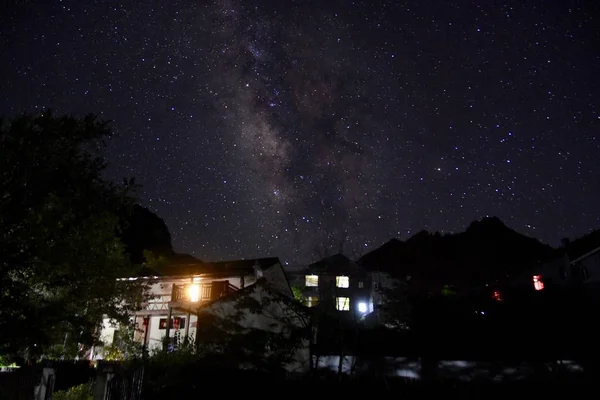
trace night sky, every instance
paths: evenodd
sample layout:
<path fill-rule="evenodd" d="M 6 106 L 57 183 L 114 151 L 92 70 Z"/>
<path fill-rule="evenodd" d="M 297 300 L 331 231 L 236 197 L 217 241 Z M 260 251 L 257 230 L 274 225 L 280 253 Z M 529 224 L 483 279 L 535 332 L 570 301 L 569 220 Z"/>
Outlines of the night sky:
<path fill-rule="evenodd" d="M 597 1 L 418 1 L 396 2 L 272 1 L 234 0 L 213 2 L 173 0 L 99 1 L 12 1 L 0 5 L 0 114 L 9 117 L 50 107 L 58 113 L 81 115 L 91 112 L 111 121 L 118 138 L 111 140 L 106 152 L 111 180 L 134 176 L 143 186 L 139 201 L 163 218 L 170 230 L 175 249 L 208 260 L 277 256 L 289 263 L 315 261 L 315 247 L 347 239 L 353 250 L 370 251 L 393 237 L 404 240 L 422 229 L 455 232 L 464 230 L 472 220 L 495 214 L 512 228 L 556 246 L 563 236 L 577 237 L 600 226 L 600 7 Z"/>

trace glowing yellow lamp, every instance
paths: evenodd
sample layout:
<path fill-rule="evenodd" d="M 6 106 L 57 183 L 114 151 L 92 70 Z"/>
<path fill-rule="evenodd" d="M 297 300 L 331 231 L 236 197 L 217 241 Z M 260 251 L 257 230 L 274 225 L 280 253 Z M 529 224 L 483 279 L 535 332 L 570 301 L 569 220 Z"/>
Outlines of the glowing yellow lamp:
<path fill-rule="evenodd" d="M 192 284 L 188 286 L 188 295 L 191 302 L 198 302 L 200 297 L 200 286 L 197 284 Z"/>

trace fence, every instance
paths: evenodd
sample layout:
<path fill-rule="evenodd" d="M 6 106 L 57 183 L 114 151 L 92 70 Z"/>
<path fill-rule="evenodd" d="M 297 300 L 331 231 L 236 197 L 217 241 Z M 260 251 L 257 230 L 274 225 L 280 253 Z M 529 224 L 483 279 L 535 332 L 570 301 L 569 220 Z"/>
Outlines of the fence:
<path fill-rule="evenodd" d="M 31 400 L 35 392 L 36 385 L 38 385 L 41 379 L 40 371 L 36 368 L 21 368 L 8 372 L 0 372 L 0 399 L 21 400 Z"/>
<path fill-rule="evenodd" d="M 274 396 L 281 392 L 274 389 L 280 388 L 284 391 L 308 396 L 333 390 L 338 394 L 353 394 L 362 389 L 379 394 L 384 398 L 390 393 L 401 394 L 407 399 L 454 394 L 463 398 L 501 398 L 500 393 L 506 397 L 512 393 L 529 393 L 538 397 L 543 393 L 550 395 L 561 391 L 567 394 L 590 389 L 590 385 L 597 386 L 592 378 L 596 375 L 598 361 L 588 361 L 583 371 L 553 370 L 538 370 L 526 377 L 519 379 L 498 380 L 493 376 L 480 374 L 467 381 L 457 378 L 457 370 L 463 368 L 474 370 L 467 362 L 435 362 L 437 371 L 417 379 L 407 379 L 397 374 L 389 374 L 375 366 L 369 366 L 366 373 L 357 367 L 354 374 L 340 374 L 324 365 L 313 373 L 299 376 L 218 367 L 213 363 L 197 357 L 183 358 L 173 358 L 142 362 L 118 363 L 101 362 L 93 369 L 94 400 L 148 400 L 170 398 L 176 393 L 178 397 L 189 395 L 196 396 L 202 388 L 210 388 L 217 381 L 236 382 L 227 388 L 228 395 L 246 394 L 249 387 L 269 387 Z M 20 400 L 24 399 L 51 400 L 53 391 L 80 384 L 90 376 L 90 366 L 83 363 L 65 363 L 57 363 L 56 369 L 48 368 L 48 364 L 21 368 L 12 372 L 0 373 L 0 399 Z M 261 393 L 261 397 L 268 398 L 268 393 Z M 441 365 L 445 363 L 461 365 Z"/>
<path fill-rule="evenodd" d="M 104 400 L 142 400 L 142 389 L 144 377 L 144 365 L 133 365 L 125 366 L 117 364 L 110 364 L 101 367 L 100 374 L 108 374 L 103 398 L 98 387 L 100 381 L 96 382 L 96 398 Z"/>

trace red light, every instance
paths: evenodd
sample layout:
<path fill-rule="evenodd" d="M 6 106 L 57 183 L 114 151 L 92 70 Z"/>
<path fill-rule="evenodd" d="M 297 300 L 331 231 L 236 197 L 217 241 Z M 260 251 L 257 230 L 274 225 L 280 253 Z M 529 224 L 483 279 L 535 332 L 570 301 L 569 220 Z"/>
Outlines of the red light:
<path fill-rule="evenodd" d="M 534 275 L 533 277 L 533 281 L 534 289 L 537 291 L 543 290 L 544 288 L 544 284 L 542 279 L 542 275 Z"/>
<path fill-rule="evenodd" d="M 496 290 L 493 293 L 493 299 L 499 302 L 503 301 L 502 295 L 501 295 L 500 291 Z"/>

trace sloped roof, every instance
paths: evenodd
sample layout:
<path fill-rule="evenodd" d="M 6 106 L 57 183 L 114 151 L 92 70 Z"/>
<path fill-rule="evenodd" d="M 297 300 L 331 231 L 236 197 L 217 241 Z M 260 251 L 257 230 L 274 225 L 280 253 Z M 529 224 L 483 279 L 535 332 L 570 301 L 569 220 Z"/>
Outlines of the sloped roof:
<path fill-rule="evenodd" d="M 231 275 L 244 275 L 253 274 L 255 265 L 265 271 L 275 265 L 280 264 L 279 257 L 271 257 L 269 258 L 236 260 L 213 262 L 177 263 L 170 263 L 158 271 L 158 275 L 167 276 L 205 275 L 203 274 L 233 276 Z"/>
<path fill-rule="evenodd" d="M 350 272 L 358 271 L 362 271 L 362 269 L 359 265 L 342 254 L 337 254 L 325 258 L 309 265 L 306 269 L 306 271 L 313 272 L 335 274 L 342 274 Z"/>
<path fill-rule="evenodd" d="M 599 248 L 600 248 L 600 228 L 570 242 L 566 246 L 566 250 L 570 259 L 573 260 L 577 259 Z M 564 246 L 562 250 L 564 251 Z"/>
<path fill-rule="evenodd" d="M 407 245 L 401 241 L 395 238 L 393 238 L 379 247 L 365 254 L 358 260 L 358 264 L 369 270 L 384 270 L 393 269 L 396 265 L 398 260 L 406 250 Z"/>
<path fill-rule="evenodd" d="M 186 310 L 196 314 L 200 311 L 216 304 L 230 301 L 249 295 L 259 289 L 261 289 L 273 295 L 288 305 L 302 311 L 310 312 L 310 308 L 296 301 L 291 297 L 286 295 L 273 287 L 266 278 L 259 278 L 255 283 L 230 293 L 220 298 L 202 303 L 198 308 Z"/>

